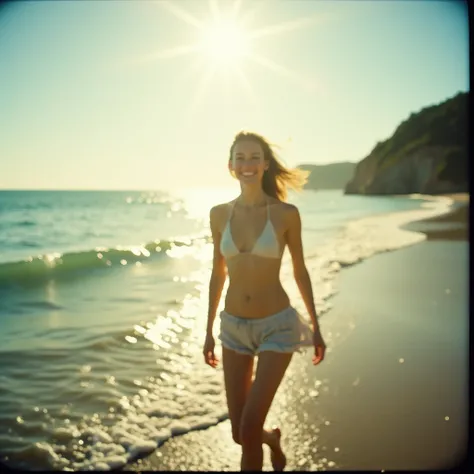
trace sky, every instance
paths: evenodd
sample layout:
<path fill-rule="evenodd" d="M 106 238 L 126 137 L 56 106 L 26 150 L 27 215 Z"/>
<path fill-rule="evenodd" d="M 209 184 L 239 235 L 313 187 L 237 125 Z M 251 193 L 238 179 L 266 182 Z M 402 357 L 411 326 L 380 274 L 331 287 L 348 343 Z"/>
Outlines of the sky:
<path fill-rule="evenodd" d="M 332 1 L 310 0 L 272 1 L 264 0 L 98 1 L 76 1 L 13 2 L 0 8 L 0 189 L 107 189 L 146 190 L 236 186 L 227 169 L 228 152 L 234 135 L 244 128 L 261 134 L 280 147 L 281 160 L 288 166 L 346 161 L 358 162 L 370 153 L 377 142 L 389 138 L 401 121 L 424 107 L 441 102 L 469 88 L 469 53 L 467 5 L 457 1 Z"/>

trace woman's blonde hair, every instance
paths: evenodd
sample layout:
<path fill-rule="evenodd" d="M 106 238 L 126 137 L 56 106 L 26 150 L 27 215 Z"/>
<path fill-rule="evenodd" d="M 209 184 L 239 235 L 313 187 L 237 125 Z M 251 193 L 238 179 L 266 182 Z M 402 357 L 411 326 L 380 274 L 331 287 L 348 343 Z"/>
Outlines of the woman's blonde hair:
<path fill-rule="evenodd" d="M 263 136 L 252 132 L 240 131 L 235 137 L 230 149 L 229 160 L 232 160 L 233 149 L 238 141 L 253 141 L 259 143 L 262 148 L 264 155 L 264 160 L 269 161 L 269 167 L 265 172 L 262 181 L 262 188 L 266 194 L 282 201 L 286 201 L 288 188 L 298 191 L 302 189 L 310 172 L 295 168 L 291 169 L 284 166 L 277 157 L 276 153 L 274 150 L 277 146 L 268 142 Z M 231 174 L 235 177 L 235 175 L 231 170 Z"/>

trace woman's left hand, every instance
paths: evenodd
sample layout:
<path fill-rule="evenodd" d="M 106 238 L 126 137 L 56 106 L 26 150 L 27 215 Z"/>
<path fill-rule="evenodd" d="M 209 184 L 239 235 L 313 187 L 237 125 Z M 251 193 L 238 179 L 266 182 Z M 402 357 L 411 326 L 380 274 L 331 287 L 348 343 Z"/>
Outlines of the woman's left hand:
<path fill-rule="evenodd" d="M 324 360 L 325 353 L 326 349 L 326 346 L 322 336 L 319 327 L 313 331 L 313 335 L 314 355 L 312 361 L 313 361 L 313 365 L 317 365 Z"/>

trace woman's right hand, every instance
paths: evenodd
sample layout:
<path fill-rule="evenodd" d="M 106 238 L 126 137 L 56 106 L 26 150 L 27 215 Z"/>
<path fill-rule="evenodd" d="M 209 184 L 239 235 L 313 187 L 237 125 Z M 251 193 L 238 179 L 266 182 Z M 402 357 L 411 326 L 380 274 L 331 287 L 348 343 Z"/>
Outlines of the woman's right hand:
<path fill-rule="evenodd" d="M 313 337 L 314 355 L 312 361 L 313 361 L 313 365 L 317 365 L 323 361 L 325 355 L 326 349 L 326 345 L 321 334 L 319 327 L 313 331 Z"/>
<path fill-rule="evenodd" d="M 215 355 L 215 342 L 214 338 L 211 334 L 207 334 L 205 340 L 203 352 L 205 361 L 206 364 L 214 368 L 216 368 L 218 364 L 219 360 Z"/>

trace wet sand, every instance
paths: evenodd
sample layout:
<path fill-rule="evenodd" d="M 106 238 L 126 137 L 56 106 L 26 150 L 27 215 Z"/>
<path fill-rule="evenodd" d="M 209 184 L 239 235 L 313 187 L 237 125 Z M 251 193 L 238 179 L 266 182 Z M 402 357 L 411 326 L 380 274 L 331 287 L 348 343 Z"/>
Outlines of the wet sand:
<path fill-rule="evenodd" d="M 413 222 L 403 227 L 405 229 L 418 232 L 422 232 L 426 234 L 427 240 L 431 241 L 436 240 L 468 240 L 469 232 L 470 195 L 463 193 L 462 194 L 446 195 L 454 201 L 450 212 L 433 218 L 420 221 Z"/>
<path fill-rule="evenodd" d="M 468 322 L 468 243 L 451 229 L 443 233 L 425 230 L 427 241 L 404 249 L 378 255 L 342 271 L 338 283 L 339 293 L 332 299 L 332 309 L 321 318 L 321 325 L 328 347 L 327 359 L 318 367 L 311 366 L 311 353 L 295 356 L 270 411 L 267 424 L 279 423 L 283 431 L 283 444 L 288 460 L 287 470 L 416 470 L 449 468 L 461 461 L 467 450 L 469 329 Z M 133 470 L 178 470 L 219 471 L 240 470 L 240 449 L 232 442 L 229 420 L 215 426 L 171 439 L 149 456 L 128 466 Z M 444 223 L 456 219 L 462 224 L 461 212 L 455 210 L 437 221 Z M 264 470 L 270 470 L 269 455 L 266 448 Z"/>

